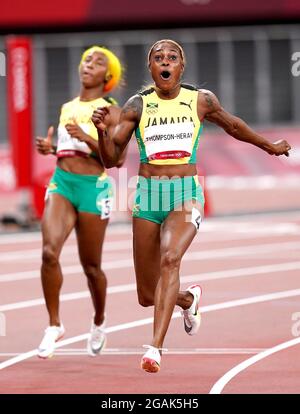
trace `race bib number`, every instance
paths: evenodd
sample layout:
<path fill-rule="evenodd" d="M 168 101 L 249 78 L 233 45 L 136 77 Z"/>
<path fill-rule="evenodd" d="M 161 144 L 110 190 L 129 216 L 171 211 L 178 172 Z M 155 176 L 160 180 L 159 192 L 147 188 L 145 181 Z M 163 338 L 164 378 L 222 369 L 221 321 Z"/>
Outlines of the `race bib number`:
<path fill-rule="evenodd" d="M 112 209 L 113 201 L 113 199 L 111 198 L 104 198 L 106 199 L 102 199 L 100 204 L 101 206 L 101 219 L 106 219 L 110 217 Z"/>
<path fill-rule="evenodd" d="M 191 221 L 194 226 L 195 226 L 197 231 L 199 230 L 202 219 L 201 215 L 199 210 L 194 207 L 193 206 L 192 212 L 192 216 Z"/>
<path fill-rule="evenodd" d="M 154 159 L 175 158 L 179 158 L 189 156 L 191 155 L 193 138 L 194 126 L 193 122 L 185 122 L 183 123 L 170 124 L 147 127 L 146 126 L 144 134 L 144 141 L 147 157 L 152 160 Z"/>
<path fill-rule="evenodd" d="M 46 188 L 45 194 L 44 197 L 44 202 L 46 202 L 48 200 L 49 196 L 49 188 Z"/>

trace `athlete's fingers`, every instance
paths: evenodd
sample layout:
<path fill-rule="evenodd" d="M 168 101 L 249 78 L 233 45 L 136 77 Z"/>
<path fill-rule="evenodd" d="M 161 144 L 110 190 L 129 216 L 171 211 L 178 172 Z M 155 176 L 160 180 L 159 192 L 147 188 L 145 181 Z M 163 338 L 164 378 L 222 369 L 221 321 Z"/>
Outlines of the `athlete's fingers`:
<path fill-rule="evenodd" d="M 95 110 L 94 109 L 93 116 L 99 116 L 104 118 L 105 116 L 109 114 L 109 109 L 106 107 L 104 107 L 100 108 L 100 107 Z"/>
<path fill-rule="evenodd" d="M 54 126 L 50 126 L 48 129 L 47 137 L 47 141 L 51 143 L 52 143 L 52 139 L 54 132 Z"/>
<path fill-rule="evenodd" d="M 102 115 L 97 114 L 93 114 L 92 117 L 92 122 L 97 125 L 102 122 L 103 122 L 104 118 Z"/>
<path fill-rule="evenodd" d="M 70 125 L 77 126 L 78 124 L 75 116 L 72 116 L 72 119 L 71 117 L 73 124 L 68 124 Z"/>
<path fill-rule="evenodd" d="M 71 124 L 66 124 L 65 127 L 67 130 L 73 130 L 77 129 L 77 125 Z"/>

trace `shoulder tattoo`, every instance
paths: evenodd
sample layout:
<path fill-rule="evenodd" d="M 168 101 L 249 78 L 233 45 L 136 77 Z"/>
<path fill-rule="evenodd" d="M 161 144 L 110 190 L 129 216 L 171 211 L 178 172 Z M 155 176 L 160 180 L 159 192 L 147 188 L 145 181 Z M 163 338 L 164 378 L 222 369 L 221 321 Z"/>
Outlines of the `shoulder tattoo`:
<path fill-rule="evenodd" d="M 142 103 L 142 99 L 140 96 L 136 95 L 135 95 L 127 101 L 122 110 L 124 114 L 131 112 L 138 118 L 140 119 L 142 112 L 143 105 Z"/>
<path fill-rule="evenodd" d="M 207 104 L 207 106 L 211 109 L 215 108 L 214 107 L 214 103 L 213 100 L 211 96 L 208 92 L 204 92 L 205 100 Z"/>

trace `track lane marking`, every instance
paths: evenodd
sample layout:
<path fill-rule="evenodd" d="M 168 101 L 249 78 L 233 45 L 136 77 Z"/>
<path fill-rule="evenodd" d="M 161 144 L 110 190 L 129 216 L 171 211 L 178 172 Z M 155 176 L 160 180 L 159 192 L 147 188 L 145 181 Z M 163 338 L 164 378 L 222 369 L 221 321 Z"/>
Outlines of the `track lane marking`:
<path fill-rule="evenodd" d="M 205 261 L 211 259 L 217 260 L 218 258 L 222 259 L 238 257 L 246 255 L 259 255 L 267 253 L 273 253 L 277 251 L 281 252 L 286 251 L 290 252 L 293 249 L 300 249 L 300 242 L 296 241 L 297 242 L 286 242 L 244 246 L 204 250 L 200 251 L 194 251 L 185 253 L 183 260 L 183 263 L 191 261 Z M 40 272 L 35 270 L 27 271 L 0 275 L 0 282 L 11 282 L 19 280 L 28 280 L 38 278 L 40 277 Z M 107 270 L 125 268 L 133 268 L 133 258 L 125 259 L 110 261 L 104 261 L 102 265 L 103 269 Z M 83 273 L 81 265 L 63 266 L 63 274 L 68 275 L 80 273 Z"/>
<path fill-rule="evenodd" d="M 205 306 L 201 308 L 201 313 L 206 313 L 221 310 L 242 306 L 256 303 L 260 303 L 295 296 L 300 296 L 300 289 L 296 289 L 294 290 L 284 291 L 262 295 L 236 300 L 229 301 L 211 305 Z M 153 317 L 120 324 L 105 329 L 106 333 L 111 333 L 147 325 L 153 323 Z M 0 370 L 4 369 L 37 355 L 38 350 L 36 349 L 19 355 L 17 357 L 11 358 L 1 363 L 0 364 Z M 89 333 L 86 333 L 63 340 L 57 343 L 56 348 L 59 348 L 85 340 L 88 338 Z M 174 312 L 171 319 L 175 319 L 181 317 L 181 312 Z M 298 339 L 300 343 L 300 338 L 298 338 Z"/>
<path fill-rule="evenodd" d="M 222 232 L 216 236 L 210 237 L 211 235 L 204 230 L 201 234 L 201 238 L 198 234 L 193 241 L 193 244 L 198 243 L 208 243 L 218 241 L 230 241 L 243 240 L 272 237 L 295 236 L 299 236 L 300 232 L 300 225 L 290 223 L 286 223 L 272 228 L 265 228 L 261 226 L 258 228 L 248 227 L 242 228 L 230 234 Z M 41 245 L 40 247 L 31 249 L 11 251 L 4 252 L 0 252 L 0 262 L 8 262 L 12 260 L 25 260 L 40 259 L 41 255 Z M 104 244 L 104 252 L 109 252 L 121 250 L 130 250 L 132 247 L 132 238 L 128 239 L 124 239 L 120 241 L 111 241 L 107 240 Z M 62 256 L 65 258 L 74 254 L 77 250 L 76 239 L 72 237 L 73 244 L 68 244 L 63 247 Z M 1 244 L 1 237 L 0 239 L 0 246 Z M 24 253 L 26 254 L 24 258 Z"/>
<path fill-rule="evenodd" d="M 239 364 L 234 367 L 225 374 L 214 384 L 209 393 L 210 394 L 220 394 L 224 388 L 233 378 L 246 369 L 252 365 L 271 355 L 275 353 L 296 345 L 300 344 L 300 337 L 299 337 L 277 345 L 273 347 L 259 353 L 251 357 Z"/>
<path fill-rule="evenodd" d="M 168 355 L 211 355 L 225 355 L 256 354 L 260 352 L 265 350 L 265 348 L 168 348 Z M 145 351 L 141 349 L 133 348 L 105 348 L 101 353 L 101 355 L 142 355 Z M 72 356 L 78 356 L 87 354 L 86 348 L 65 348 L 60 349 L 56 349 L 55 356 L 61 355 Z M 20 352 L 14 352 L 8 353 L 2 352 L 4 353 L 0 353 L 0 357 L 12 357 L 20 355 Z"/>
<path fill-rule="evenodd" d="M 197 282 L 215 280 L 219 280 L 228 278 L 232 278 L 261 275 L 284 271 L 284 272 L 297 270 L 300 269 L 300 261 L 298 262 L 292 262 L 274 265 L 257 266 L 244 268 L 230 269 L 221 271 L 209 272 L 202 274 L 196 274 L 181 276 L 180 280 L 181 284 L 193 282 Z M 40 298 L 7 304 L 0 306 L 0 312 L 6 312 L 12 310 L 21 309 L 43 305 L 45 304 L 44 298 Z M 90 293 L 87 289 L 86 291 L 82 291 L 64 294 L 60 295 L 60 302 L 89 298 L 90 298 Z M 120 293 L 134 291 L 136 290 L 136 283 L 127 284 L 112 286 L 107 288 L 107 293 L 110 294 Z"/>

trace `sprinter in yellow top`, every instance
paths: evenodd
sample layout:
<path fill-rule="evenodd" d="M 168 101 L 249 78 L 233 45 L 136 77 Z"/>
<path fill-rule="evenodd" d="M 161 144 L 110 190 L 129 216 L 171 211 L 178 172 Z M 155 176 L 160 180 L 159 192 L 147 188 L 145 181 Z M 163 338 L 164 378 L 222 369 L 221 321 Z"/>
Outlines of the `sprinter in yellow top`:
<path fill-rule="evenodd" d="M 117 126 L 112 134 L 107 129 L 111 115 L 109 108 L 100 108 L 95 111 L 92 119 L 98 130 L 99 140 L 99 151 L 105 166 L 109 168 L 117 164 L 135 129 L 141 155 L 138 187 L 133 215 L 134 256 L 138 298 L 142 306 L 154 306 L 154 334 L 152 342 L 141 361 L 142 368 L 148 372 L 158 372 L 160 368 L 161 354 L 163 343 L 175 305 L 179 305 L 183 311 L 184 327 L 187 334 L 192 335 L 196 333 L 200 325 L 200 314 L 198 308 L 201 295 L 200 285 L 192 285 L 184 292 L 180 292 L 179 270 L 182 258 L 195 236 L 203 215 L 203 196 L 201 188 L 194 178 L 196 174 L 196 153 L 200 131 L 200 124 L 206 119 L 218 125 L 236 139 L 253 144 L 272 155 L 288 155 L 291 146 L 284 140 L 272 143 L 256 133 L 242 120 L 225 111 L 214 94 L 207 90 L 189 89 L 181 83 L 185 65 L 185 56 L 182 47 L 172 40 L 163 40 L 157 41 L 151 48 L 148 55 L 148 64 L 154 83 L 153 88 L 131 98 L 124 106 Z"/>
<path fill-rule="evenodd" d="M 102 97 L 88 101 L 81 100 L 80 97 L 76 97 L 76 98 L 66 103 L 62 106 L 61 111 L 57 134 L 58 137 L 56 151 L 57 158 L 74 157 L 80 157 L 87 158 L 90 156 L 94 157 L 99 162 L 99 158 L 97 149 L 98 141 L 98 137 L 97 130 L 91 120 L 91 115 L 96 108 L 100 105 L 105 106 L 115 105 L 117 103 L 110 97 Z M 70 135 L 69 131 L 74 132 L 72 128 L 76 124 L 90 139 L 81 140 L 74 135 Z"/>
<path fill-rule="evenodd" d="M 46 200 L 42 223 L 43 249 L 42 255 L 41 278 L 49 319 L 49 325 L 46 329 L 38 350 L 38 357 L 43 358 L 50 358 L 54 352 L 55 342 L 62 337 L 65 331 L 59 314 L 59 297 L 63 276 L 59 260 L 62 248 L 71 231 L 75 228 L 80 259 L 87 281 L 94 307 L 91 331 L 87 344 L 87 352 L 93 356 L 99 354 L 105 343 L 104 316 L 106 293 L 106 278 L 101 266 L 102 245 L 111 210 L 113 196 L 112 185 L 98 154 L 98 134 L 91 118 L 94 109 L 99 105 L 109 107 L 112 114 L 109 127 L 113 128 L 119 118 L 120 110 L 107 95 L 120 82 L 122 71 L 119 59 L 109 50 L 102 47 L 94 46 L 83 53 L 79 68 L 79 75 L 81 84 L 80 93 L 78 97 L 62 106 L 58 130 L 57 146 L 52 143 L 53 127 L 49 128 L 47 137 L 37 137 L 36 142 L 37 149 L 42 155 L 57 154 L 57 165 L 46 192 Z M 120 159 L 119 166 L 124 162 Z"/>
<path fill-rule="evenodd" d="M 200 134 L 202 129 L 202 125 L 198 117 L 197 110 L 197 104 L 198 90 L 188 85 L 181 85 L 180 91 L 177 97 L 171 100 L 160 99 L 154 88 L 150 88 L 140 94 L 143 101 L 143 109 L 138 128 L 136 130 L 136 136 L 140 151 L 140 162 L 161 165 L 171 165 L 192 163 L 196 163 L 196 156 Z"/>

